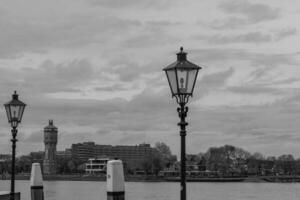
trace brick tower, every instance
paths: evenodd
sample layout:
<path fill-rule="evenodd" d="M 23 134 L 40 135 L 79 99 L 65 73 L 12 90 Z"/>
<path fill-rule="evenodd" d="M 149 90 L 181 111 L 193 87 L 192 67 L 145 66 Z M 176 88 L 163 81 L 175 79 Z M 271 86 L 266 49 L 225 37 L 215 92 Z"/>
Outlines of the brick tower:
<path fill-rule="evenodd" d="M 49 120 L 49 125 L 44 128 L 44 135 L 45 153 L 43 165 L 43 173 L 51 175 L 52 174 L 56 174 L 56 151 L 57 139 L 58 129 L 53 124 L 53 120 Z"/>

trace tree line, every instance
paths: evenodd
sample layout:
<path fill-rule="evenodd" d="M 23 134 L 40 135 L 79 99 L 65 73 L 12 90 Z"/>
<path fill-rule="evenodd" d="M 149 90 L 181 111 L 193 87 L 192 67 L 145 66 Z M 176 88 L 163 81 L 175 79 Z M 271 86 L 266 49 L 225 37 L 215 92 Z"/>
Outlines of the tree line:
<path fill-rule="evenodd" d="M 252 154 L 245 150 L 241 148 L 230 145 L 225 145 L 220 147 L 212 147 L 208 149 L 206 153 L 199 153 L 194 159 L 196 165 L 198 165 L 198 169 L 203 170 L 207 170 L 217 172 L 222 175 L 226 175 L 230 176 L 237 175 L 235 176 L 242 175 L 246 176 L 249 175 L 295 175 L 300 174 L 300 159 L 295 159 L 292 154 L 287 154 L 281 155 L 277 157 L 273 156 L 269 156 L 267 157 L 260 153 L 256 152 Z"/>
<path fill-rule="evenodd" d="M 273 156 L 265 156 L 259 152 L 251 153 L 241 148 L 230 145 L 226 145 L 218 147 L 210 147 L 206 152 L 193 155 L 186 155 L 186 159 L 187 171 L 198 171 L 210 173 L 219 176 L 256 176 L 279 175 L 300 175 L 300 158 L 296 159 L 290 154 L 284 154 L 277 157 Z M 180 163 L 172 153 L 167 145 L 163 143 L 156 143 L 155 148 L 157 150 L 157 154 L 153 156 L 153 158 L 146 161 L 143 169 L 148 173 L 156 174 L 157 175 L 160 170 L 170 170 L 180 171 Z"/>

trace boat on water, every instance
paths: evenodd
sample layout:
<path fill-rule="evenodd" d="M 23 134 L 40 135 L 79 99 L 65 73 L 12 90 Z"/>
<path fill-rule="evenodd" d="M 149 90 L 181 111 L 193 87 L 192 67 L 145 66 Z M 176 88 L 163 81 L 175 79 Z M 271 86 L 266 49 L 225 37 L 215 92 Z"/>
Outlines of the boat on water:
<path fill-rule="evenodd" d="M 232 176 L 225 176 L 219 172 L 217 171 L 212 171 L 208 170 L 202 171 L 195 170 L 193 171 L 186 171 L 186 181 L 191 182 L 240 182 L 244 181 L 247 177 L 239 176 L 232 174 Z M 169 170 L 165 171 L 160 171 L 159 176 L 163 178 L 166 181 L 180 182 L 180 172 L 177 170 Z"/>
<path fill-rule="evenodd" d="M 200 177 L 195 178 L 187 177 L 186 181 L 189 182 L 241 182 L 245 180 L 247 178 L 241 177 Z M 175 182 L 180 182 L 180 177 L 168 177 L 163 179 L 166 181 Z"/>

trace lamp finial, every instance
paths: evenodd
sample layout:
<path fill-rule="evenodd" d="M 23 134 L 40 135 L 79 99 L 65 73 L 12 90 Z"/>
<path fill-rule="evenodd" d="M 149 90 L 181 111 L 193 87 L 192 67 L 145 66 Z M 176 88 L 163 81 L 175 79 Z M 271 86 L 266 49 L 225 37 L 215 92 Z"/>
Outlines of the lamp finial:
<path fill-rule="evenodd" d="M 14 100 L 18 100 L 18 95 L 15 89 L 13 96 L 12 94 L 13 101 Z"/>

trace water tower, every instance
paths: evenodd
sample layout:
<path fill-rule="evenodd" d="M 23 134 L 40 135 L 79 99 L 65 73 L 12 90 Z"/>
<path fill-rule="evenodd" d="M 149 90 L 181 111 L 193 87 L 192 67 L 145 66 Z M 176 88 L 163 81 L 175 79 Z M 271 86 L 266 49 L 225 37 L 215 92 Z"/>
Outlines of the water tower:
<path fill-rule="evenodd" d="M 57 141 L 58 129 L 53 124 L 53 120 L 49 120 L 49 125 L 44 128 L 44 135 L 45 153 L 43 165 L 43 173 L 46 174 L 53 175 L 51 174 L 56 174 L 56 149 Z"/>

